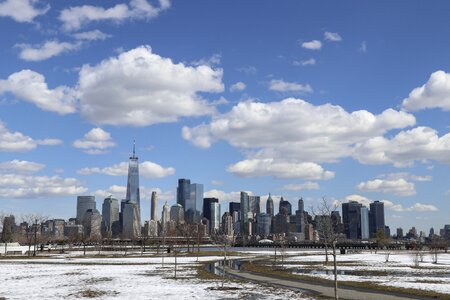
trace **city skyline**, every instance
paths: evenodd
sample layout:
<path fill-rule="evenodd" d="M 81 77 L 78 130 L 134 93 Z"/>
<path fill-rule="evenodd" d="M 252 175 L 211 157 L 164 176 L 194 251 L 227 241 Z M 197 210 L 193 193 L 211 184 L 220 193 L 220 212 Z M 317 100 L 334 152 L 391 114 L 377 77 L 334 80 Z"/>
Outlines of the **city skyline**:
<path fill-rule="evenodd" d="M 381 2 L 365 4 L 349 1 L 340 3 L 287 1 L 281 4 L 273 2 L 225 2 L 141 1 L 153 5 L 153 10 L 134 1 L 116 0 L 103 3 L 79 1 L 55 3 L 43 0 L 25 2 L 28 10 L 13 9 L 14 1 L 0 2 L 0 27 L 10 29 L 1 31 L 0 80 L 0 212 L 17 215 L 36 212 L 56 218 L 74 218 L 77 196 L 90 195 L 102 200 L 110 195 L 119 200 L 126 199 L 128 163 L 131 142 L 136 138 L 139 156 L 141 220 L 149 220 L 151 192 L 158 192 L 158 218 L 165 201 L 171 206 L 177 202 L 177 179 L 186 178 L 203 185 L 204 197 L 218 198 L 223 215 L 230 201 L 239 202 L 241 190 L 261 197 L 261 212 L 270 193 L 277 213 L 281 195 L 294 206 L 303 197 L 305 210 L 318 205 L 323 196 L 331 202 L 356 200 L 367 206 L 375 200 L 384 201 L 386 223 L 391 229 L 415 227 L 426 232 L 432 227 L 441 228 L 449 222 L 446 213 L 450 208 L 449 164 L 450 44 L 443 37 L 450 35 L 450 25 L 444 13 L 450 4 L 424 6 L 418 1 Z M 80 7 L 84 4 L 105 11 L 119 5 L 127 9 L 128 14 L 100 19 L 84 15 Z"/>

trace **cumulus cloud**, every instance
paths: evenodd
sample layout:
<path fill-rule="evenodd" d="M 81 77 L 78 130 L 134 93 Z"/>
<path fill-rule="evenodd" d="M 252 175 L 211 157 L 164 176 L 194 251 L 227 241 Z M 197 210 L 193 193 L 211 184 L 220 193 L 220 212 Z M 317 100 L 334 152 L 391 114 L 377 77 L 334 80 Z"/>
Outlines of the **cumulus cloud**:
<path fill-rule="evenodd" d="M 403 205 L 394 203 L 388 200 L 381 200 L 384 204 L 385 208 L 392 211 L 401 212 L 421 212 L 430 211 L 430 212 L 439 210 L 435 206 L 426 204 L 416 203 L 409 207 L 403 207 Z M 346 196 L 343 200 L 339 201 L 335 201 L 334 204 L 338 204 L 345 203 L 351 201 L 356 201 L 367 207 L 368 207 L 373 200 L 363 196 L 356 194 Z"/>
<path fill-rule="evenodd" d="M 74 37 L 79 40 L 93 41 L 100 40 L 104 40 L 111 37 L 111 35 L 107 34 L 104 33 L 99 30 L 93 30 L 91 31 L 81 32 L 73 34 Z"/>
<path fill-rule="evenodd" d="M 0 5 L 0 17 L 9 17 L 18 22 L 23 22 L 31 23 L 36 17 L 44 14 L 50 9 L 50 5 L 40 5 L 40 0 L 4 0 Z"/>
<path fill-rule="evenodd" d="M 16 98 L 33 104 L 44 110 L 55 112 L 62 115 L 75 112 L 76 110 L 76 92 L 71 88 L 64 86 L 60 86 L 54 89 L 49 89 L 44 76 L 31 70 L 24 70 L 12 74 L 5 80 L 0 80 L 0 95 L 7 93 L 11 93 Z"/>
<path fill-rule="evenodd" d="M 320 50 L 322 46 L 322 45 L 321 41 L 317 40 L 311 40 L 313 41 L 303 42 L 301 45 L 303 48 L 311 50 Z"/>
<path fill-rule="evenodd" d="M 30 174 L 38 172 L 45 168 L 45 165 L 43 164 L 38 163 L 29 161 L 21 160 L 11 160 L 13 161 L 8 161 L 0 163 L 0 173 L 11 172 L 17 174 Z"/>
<path fill-rule="evenodd" d="M 46 176 L 34 176 L 15 174 L 3 174 L 0 178 L 0 197 L 9 198 L 33 198 L 50 197 L 74 195 L 78 195 L 86 192 L 87 188 L 83 186 L 81 182 L 74 178 L 62 178 L 58 176 L 54 176 L 50 177 Z"/>
<path fill-rule="evenodd" d="M 117 4 L 113 7 L 105 8 L 98 6 L 86 5 L 67 8 L 60 12 L 59 19 L 63 24 L 63 28 L 66 30 L 77 30 L 86 25 L 93 22 L 108 21 L 119 23 L 129 20 L 146 20 L 157 17 L 162 12 L 170 7 L 170 0 L 159 0 L 159 5 L 155 6 L 144 0 L 132 0 L 127 4 L 123 3 Z"/>
<path fill-rule="evenodd" d="M 142 177 L 149 179 L 166 177 L 175 174 L 175 169 L 171 167 L 165 168 L 155 163 L 149 161 L 145 161 L 139 164 L 139 172 Z M 95 173 L 108 175 L 113 176 L 126 176 L 128 173 L 128 162 L 122 162 L 109 167 L 100 168 L 96 167 L 92 168 L 85 168 L 81 169 L 76 173 L 83 175 L 90 175 Z"/>
<path fill-rule="evenodd" d="M 324 32 L 324 39 L 327 41 L 338 42 L 342 41 L 342 37 L 337 33 L 329 32 Z"/>
<path fill-rule="evenodd" d="M 117 199 L 124 199 L 126 195 L 126 186 L 113 185 L 105 189 L 101 189 L 97 190 L 92 193 L 97 197 L 101 198 L 105 198 L 111 196 Z M 144 200 L 150 200 L 152 192 L 155 191 L 157 192 L 159 201 L 172 201 L 175 197 L 173 191 L 163 191 L 159 188 L 149 188 L 141 186 L 140 189 L 140 198 Z"/>
<path fill-rule="evenodd" d="M 362 41 L 359 48 L 358 47 L 358 51 L 363 52 L 361 53 L 366 53 L 368 49 L 367 44 L 367 42 L 366 41 Z"/>
<path fill-rule="evenodd" d="M 39 145 L 57 145 L 62 143 L 62 141 L 57 139 L 52 139 L 36 140 L 19 132 L 11 132 L 0 120 L 0 151 L 5 152 L 22 152 L 29 151 L 35 149 Z"/>
<path fill-rule="evenodd" d="M 426 109 L 439 108 L 445 111 L 450 111 L 450 74 L 440 70 L 432 73 L 428 81 L 423 85 L 414 89 L 410 93 L 408 97 L 403 100 L 402 106 L 405 110 L 410 111 L 416 111 Z"/>
<path fill-rule="evenodd" d="M 294 162 L 279 161 L 269 158 L 264 159 L 249 159 L 241 161 L 228 167 L 227 171 L 239 176 L 244 177 L 273 176 L 277 178 L 294 178 L 315 180 L 322 179 L 330 179 L 334 177 L 334 172 L 324 170 L 321 166 L 315 163 L 307 162 L 298 163 Z"/>
<path fill-rule="evenodd" d="M 402 178 L 398 179 L 390 180 L 377 179 L 360 183 L 357 187 L 359 191 L 374 192 L 379 192 L 397 195 L 400 196 L 410 196 L 416 194 L 415 185 L 414 183 L 409 182 Z"/>
<path fill-rule="evenodd" d="M 296 191 L 307 190 L 316 190 L 320 188 L 319 184 L 315 182 L 304 182 L 306 183 L 294 184 L 288 184 L 283 187 L 283 189 L 288 190 Z"/>
<path fill-rule="evenodd" d="M 214 189 L 207 191 L 204 193 L 204 197 L 215 198 L 219 199 L 219 202 L 240 202 L 240 191 L 226 192 L 222 190 Z M 250 195 L 252 195 L 252 192 L 248 191 L 246 192 Z"/>
<path fill-rule="evenodd" d="M 303 66 L 314 65 L 316 64 L 316 60 L 313 58 L 311 58 L 306 60 L 294 61 L 293 64 L 295 66 Z"/>
<path fill-rule="evenodd" d="M 274 79 L 270 81 L 269 85 L 269 89 L 273 91 L 282 92 L 297 92 L 312 93 L 313 91 L 312 87 L 308 84 L 301 84 L 294 82 L 288 82 L 281 79 Z"/>
<path fill-rule="evenodd" d="M 403 179 L 413 181 L 422 182 L 431 181 L 433 176 L 429 175 L 417 175 L 411 174 L 407 172 L 398 172 L 396 173 L 382 174 L 377 177 L 379 178 L 391 180 Z"/>
<path fill-rule="evenodd" d="M 115 142 L 112 139 L 110 133 L 107 132 L 100 128 L 94 128 L 84 135 L 83 139 L 76 140 L 72 145 L 77 148 L 84 149 L 84 153 L 85 152 L 89 154 L 102 154 L 106 153 L 106 149 L 115 146 Z"/>
<path fill-rule="evenodd" d="M 355 158 L 362 163 L 371 164 L 392 164 L 397 167 L 402 167 L 411 166 L 416 161 L 434 160 L 440 162 L 450 164 L 450 133 L 439 137 L 435 129 L 427 127 L 417 127 L 410 130 L 400 132 L 391 139 L 380 136 L 371 138 L 357 146 L 355 150 Z"/>
<path fill-rule="evenodd" d="M 236 83 L 232 85 L 231 84 L 230 90 L 231 92 L 242 91 L 246 88 L 246 87 L 245 83 L 241 82 L 238 82 Z"/>
<path fill-rule="evenodd" d="M 197 126 L 192 128 L 184 127 L 182 132 L 185 139 L 200 147 L 207 148 L 217 141 L 226 140 L 234 147 L 259 150 L 251 156 L 258 158 L 283 158 L 288 160 L 322 162 L 334 162 L 343 157 L 352 156 L 354 148 L 357 143 L 385 133 L 389 130 L 414 125 L 415 121 L 414 115 L 389 109 L 377 115 L 364 110 L 356 111 L 349 113 L 339 106 L 327 104 L 317 106 L 300 99 L 289 98 L 279 102 L 262 103 L 249 101 L 237 103 L 228 113 L 214 115 L 210 123 Z"/>
<path fill-rule="evenodd" d="M 77 50 L 81 47 L 81 43 L 77 42 L 77 43 L 62 42 L 56 41 L 47 41 L 43 44 L 39 45 L 19 44 L 14 46 L 21 49 L 19 56 L 22 60 L 31 61 L 40 61 L 45 60 L 52 57 L 57 56 L 63 53 L 75 50 Z"/>
<path fill-rule="evenodd" d="M 151 48 L 147 46 L 142 46 L 106 60 L 94 66 L 84 65 L 80 71 L 79 82 L 79 92 L 81 111 L 81 115 L 91 121 L 98 124 L 145 126 L 160 123 L 177 121 L 179 117 L 200 116 L 214 113 L 214 108 L 197 93 L 202 92 L 222 92 L 224 88 L 221 80 L 222 76 L 222 70 L 203 65 L 195 67 L 185 65 L 181 63 L 177 64 L 152 52 Z"/>

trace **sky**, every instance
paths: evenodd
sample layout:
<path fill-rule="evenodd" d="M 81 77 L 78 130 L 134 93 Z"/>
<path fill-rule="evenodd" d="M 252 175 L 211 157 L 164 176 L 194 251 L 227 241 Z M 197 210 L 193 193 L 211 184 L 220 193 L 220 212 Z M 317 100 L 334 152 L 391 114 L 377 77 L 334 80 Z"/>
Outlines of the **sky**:
<path fill-rule="evenodd" d="M 160 212 L 164 203 L 175 204 L 177 178 L 189 178 L 192 182 L 204 184 L 205 196 L 219 197 L 223 213 L 227 210 L 229 201 L 239 201 L 240 190 L 262 196 L 262 211 L 269 192 L 277 204 L 281 195 L 297 209 L 297 200 L 302 196 L 307 210 L 318 206 L 322 198 L 337 206 L 353 199 L 366 205 L 375 200 L 384 201 L 386 221 L 393 233 L 398 226 L 406 230 L 413 226 L 428 233 L 430 227 L 438 229 L 449 223 L 450 199 L 449 169 L 450 158 L 450 20 L 447 13 L 450 5 L 447 1 L 232 1 L 132 0 L 96 1 L 0 0 L 0 212 L 17 214 L 37 213 L 56 218 L 75 217 L 77 195 L 95 195 L 100 211 L 103 198 L 109 195 L 125 199 L 127 165 L 134 139 L 140 163 L 142 219 L 150 219 L 150 192 L 158 191 Z"/>

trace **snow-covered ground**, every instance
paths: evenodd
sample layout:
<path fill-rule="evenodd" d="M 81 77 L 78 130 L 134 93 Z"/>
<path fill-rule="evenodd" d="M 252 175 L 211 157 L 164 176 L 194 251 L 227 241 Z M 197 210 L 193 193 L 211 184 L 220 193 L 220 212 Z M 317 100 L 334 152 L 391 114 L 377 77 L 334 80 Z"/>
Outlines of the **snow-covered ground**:
<path fill-rule="evenodd" d="M 386 262 L 387 253 L 382 251 L 375 253 L 369 251 L 356 254 L 337 255 L 337 261 L 342 265 L 338 266 L 338 281 L 356 281 L 360 282 L 364 281 L 373 282 L 382 285 L 428 290 L 450 294 L 450 253 L 440 253 L 438 257 L 438 263 L 433 265 L 431 256 L 428 252 L 423 254 L 423 262 L 419 262 L 417 267 L 414 261 L 414 253 L 405 251 L 399 252 L 391 252 L 389 255 L 389 261 Z M 333 256 L 329 255 L 330 263 L 328 266 L 323 265 L 325 257 L 323 253 L 322 255 L 301 255 L 285 257 L 283 267 L 292 269 L 292 273 L 299 273 L 331 280 L 333 276 L 331 270 L 333 269 L 331 261 Z"/>
<path fill-rule="evenodd" d="M 302 299 L 298 293 L 276 288 L 265 287 L 250 283 L 229 282 L 224 285 L 235 289 L 223 290 L 217 289 L 221 285 L 220 281 L 199 279 L 196 275 L 196 271 L 193 267 L 198 265 L 196 257 L 178 257 L 178 279 L 174 279 L 174 257 L 165 257 L 163 267 L 161 257 L 92 258 L 55 257 L 38 259 L 8 259 L 0 260 L 0 298 L 13 299 L 71 299 L 87 297 L 99 299 L 203 299 L 284 299 L 288 298 Z M 215 256 L 199 257 L 200 261 L 216 260 L 222 258 Z"/>

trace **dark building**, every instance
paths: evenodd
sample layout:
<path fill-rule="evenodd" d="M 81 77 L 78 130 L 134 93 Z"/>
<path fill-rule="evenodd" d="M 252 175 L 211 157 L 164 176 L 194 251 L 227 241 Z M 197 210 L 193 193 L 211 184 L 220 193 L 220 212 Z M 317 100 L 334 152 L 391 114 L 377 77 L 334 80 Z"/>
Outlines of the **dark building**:
<path fill-rule="evenodd" d="M 384 203 L 379 201 L 375 201 L 372 203 L 370 203 L 369 222 L 369 233 L 371 238 L 375 238 L 377 231 L 382 230 L 384 233 L 385 229 L 384 207 Z"/>
<path fill-rule="evenodd" d="M 350 201 L 350 202 L 342 204 L 343 222 L 344 228 L 344 232 L 349 239 L 361 239 L 361 212 L 362 204 L 355 201 Z"/>
<path fill-rule="evenodd" d="M 203 217 L 207 219 L 208 219 L 209 222 L 211 222 L 211 203 L 217 203 L 220 201 L 216 198 L 204 198 L 203 201 Z"/>
<path fill-rule="evenodd" d="M 229 210 L 230 214 L 234 214 L 232 213 L 236 211 L 239 212 L 240 210 L 240 203 L 238 202 L 230 202 L 229 205 Z"/>
<path fill-rule="evenodd" d="M 298 209 L 296 212 L 296 232 L 299 232 L 304 233 L 305 231 L 305 221 L 304 206 L 304 202 L 302 198 L 301 197 L 298 201 Z"/>
<path fill-rule="evenodd" d="M 266 202 L 266 214 L 271 215 L 269 216 L 274 216 L 274 203 L 272 197 L 271 199 L 271 195 L 269 192 L 269 196 Z"/>
<path fill-rule="evenodd" d="M 401 228 L 397 228 L 396 233 L 397 231 L 397 239 L 399 239 L 403 238 L 403 229 Z"/>
<path fill-rule="evenodd" d="M 191 184 L 190 179 L 178 179 L 177 196 L 177 204 L 179 204 L 184 208 L 186 208 L 186 201 L 188 201 L 190 197 L 190 186 Z"/>
<path fill-rule="evenodd" d="M 279 205 L 279 213 L 287 215 L 292 215 L 292 206 L 289 201 L 283 199 L 283 197 L 281 197 Z"/>

